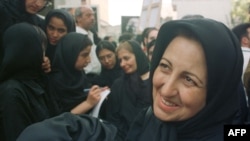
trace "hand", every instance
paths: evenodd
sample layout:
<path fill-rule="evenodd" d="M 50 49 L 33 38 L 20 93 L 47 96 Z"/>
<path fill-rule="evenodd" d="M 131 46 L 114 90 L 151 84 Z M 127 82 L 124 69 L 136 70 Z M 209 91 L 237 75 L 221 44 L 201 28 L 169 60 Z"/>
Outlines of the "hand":
<path fill-rule="evenodd" d="M 42 68 L 43 69 L 45 73 L 49 73 L 51 70 L 51 66 L 49 58 L 45 56 L 43 59 Z"/>
<path fill-rule="evenodd" d="M 92 107 L 96 105 L 99 101 L 101 98 L 100 93 L 101 95 L 102 89 L 103 88 L 98 87 L 100 86 L 95 85 L 93 86 L 92 86 L 89 92 L 86 102 L 90 104 Z"/>

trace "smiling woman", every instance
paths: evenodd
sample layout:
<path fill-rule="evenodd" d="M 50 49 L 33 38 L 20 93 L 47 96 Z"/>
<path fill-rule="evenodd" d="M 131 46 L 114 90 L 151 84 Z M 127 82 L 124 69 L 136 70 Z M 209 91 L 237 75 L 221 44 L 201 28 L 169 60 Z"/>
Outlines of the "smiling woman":
<path fill-rule="evenodd" d="M 200 43 L 190 37 L 191 36 L 180 35 L 172 40 L 163 54 L 158 66 L 155 70 L 153 80 L 154 107 L 154 112 L 156 116 L 160 119 L 164 121 L 180 121 L 185 120 L 193 116 L 199 112 L 206 104 L 206 92 L 207 74 L 205 57 Z M 180 60 L 185 60 L 188 62 L 180 61 Z"/>
<path fill-rule="evenodd" d="M 114 117 L 109 121 L 117 126 L 118 132 L 116 135 L 119 139 L 114 139 L 110 138 L 109 141 L 117 140 L 134 141 L 201 141 L 223 141 L 224 136 L 223 131 L 224 124 L 233 124 L 238 112 L 240 112 L 240 96 L 239 89 L 243 88 L 241 81 L 243 58 L 240 45 L 234 34 L 223 23 L 208 19 L 191 19 L 189 20 L 176 20 L 165 23 L 161 27 L 157 38 L 152 60 L 149 80 L 151 85 L 146 88 L 152 88 L 153 104 L 148 108 L 141 111 L 135 111 L 142 103 L 141 98 L 145 98 L 144 92 L 140 96 L 133 93 L 124 93 L 118 96 L 117 93 L 113 93 L 117 98 L 110 111 Z M 26 129 L 20 137 L 20 141 L 25 141 L 32 135 L 37 134 L 40 140 L 45 139 L 55 140 L 58 139 L 71 139 L 74 135 L 74 139 L 83 140 L 87 136 L 97 138 L 104 136 L 108 138 L 117 132 L 109 133 L 113 128 L 101 122 L 91 120 L 87 117 L 73 116 L 67 113 L 62 115 L 31 126 Z M 90 135 L 84 128 L 90 124 L 93 125 L 101 125 L 101 133 L 94 132 Z M 133 118 L 135 114 L 136 118 L 131 122 L 128 130 L 128 123 L 120 124 Z M 40 131 L 53 131 L 49 137 L 45 134 L 40 134 Z M 125 92 L 127 89 L 121 89 L 128 83 L 120 83 L 124 85 L 115 88 Z M 70 117 L 68 121 L 64 121 L 66 116 Z M 62 131 L 53 130 L 55 126 Z M 38 137 L 30 140 L 38 141 Z M 79 136 L 75 137 L 77 131 Z M 61 124 L 58 124 L 59 120 Z"/>
<path fill-rule="evenodd" d="M 240 111 L 239 97 L 242 96 L 238 89 L 242 89 L 241 75 L 243 59 L 239 43 L 231 31 L 223 23 L 208 19 L 192 19 L 188 20 L 177 20 L 168 22 L 162 25 L 158 34 L 151 64 L 151 71 L 153 99 L 153 104 L 151 108 L 139 114 L 128 135 L 128 140 L 139 141 L 149 140 L 166 141 L 166 140 L 173 141 L 195 140 L 212 141 L 222 141 L 224 136 L 223 131 L 223 125 L 228 124 L 233 124 L 235 119 Z M 227 53 L 224 52 L 226 49 Z"/>

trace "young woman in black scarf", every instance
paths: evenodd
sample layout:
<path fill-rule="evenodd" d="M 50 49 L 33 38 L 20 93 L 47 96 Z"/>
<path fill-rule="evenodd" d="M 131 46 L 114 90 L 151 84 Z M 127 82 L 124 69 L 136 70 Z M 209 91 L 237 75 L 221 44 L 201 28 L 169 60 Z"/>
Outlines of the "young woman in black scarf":
<path fill-rule="evenodd" d="M 5 31 L 8 28 L 16 23 L 27 22 L 33 25 L 39 26 L 39 27 L 43 28 L 44 24 L 44 20 L 36 14 L 45 8 L 47 5 L 51 0 L 0 0 L 0 19 L 1 17 L 0 26 L 0 63 L 1 63 L 3 55 L 2 38 Z M 42 65 L 42 66 L 45 72 L 50 72 L 50 64 L 49 60 L 46 56 Z"/>
<path fill-rule="evenodd" d="M 42 29 L 33 25 L 26 23 L 19 23 L 8 28 L 5 33 L 3 39 L 4 54 L 2 63 L 0 67 L 0 139 L 4 141 L 15 141 L 19 134 L 29 125 L 43 120 L 52 116 L 49 110 L 51 100 L 48 95 L 45 91 L 46 81 L 41 65 L 45 52 L 47 41 L 46 36 Z"/>
<path fill-rule="evenodd" d="M 62 37 L 68 33 L 73 32 L 75 32 L 75 22 L 73 18 L 67 11 L 59 9 L 55 9 L 53 10 L 52 10 L 46 15 L 45 20 L 45 30 L 48 40 L 48 46 L 46 50 L 46 56 L 48 56 L 51 61 L 52 62 L 53 62 L 54 54 L 55 56 L 56 46 L 57 44 Z"/>
<path fill-rule="evenodd" d="M 148 59 L 138 43 L 132 40 L 130 40 L 119 44 L 116 50 L 117 56 L 119 60 L 121 68 L 123 69 L 123 73 L 113 84 L 111 88 L 111 92 L 106 103 L 106 120 L 111 122 L 118 128 L 118 132 L 119 140 L 123 140 L 126 135 L 131 123 L 140 110 L 147 107 L 151 105 L 151 97 L 149 84 L 149 63 Z"/>
<path fill-rule="evenodd" d="M 83 89 L 88 87 L 85 74 L 82 68 L 86 67 L 90 60 L 89 54 L 91 49 L 92 41 L 87 37 L 89 36 L 78 33 L 72 32 L 65 35 L 59 42 L 56 48 L 57 48 L 55 54 L 52 66 L 52 71 L 49 75 L 49 91 L 51 95 L 55 96 L 59 106 L 58 105 L 59 110 L 57 114 L 64 112 L 71 112 L 75 114 L 87 113 L 95 106 L 100 99 L 100 93 L 102 89 L 96 85 L 92 86 L 89 92 L 85 93 Z"/>
<path fill-rule="evenodd" d="M 121 76 L 122 72 L 122 70 L 119 64 L 119 61 L 117 57 L 115 52 L 116 48 L 111 42 L 107 41 L 103 40 L 105 41 L 100 41 L 98 45 L 97 43 L 96 49 L 96 53 L 99 60 L 102 66 L 101 72 L 99 76 L 98 76 L 94 79 L 93 84 L 97 84 L 101 86 L 107 86 L 111 88 L 111 87 L 113 83 L 117 78 Z"/>
<path fill-rule="evenodd" d="M 209 19 L 192 19 L 188 20 L 180 20 L 170 21 L 162 25 L 159 31 L 151 64 L 150 79 L 152 85 L 153 105 L 146 110 L 144 110 L 137 116 L 129 130 L 125 141 L 219 141 L 223 141 L 223 129 L 224 125 L 234 123 L 235 117 L 238 113 L 240 109 L 239 95 L 239 90 L 242 86 L 241 77 L 243 61 L 243 57 L 239 42 L 233 33 L 222 23 Z M 28 138 L 30 134 L 39 134 L 39 132 L 53 129 L 55 124 L 57 128 L 68 129 L 77 123 L 78 127 L 77 129 L 78 137 L 74 140 L 81 140 L 80 134 L 86 138 L 84 129 L 82 127 L 88 126 L 90 122 L 89 117 L 85 117 L 71 116 L 69 122 L 61 119 L 70 114 L 65 114 L 52 120 L 48 120 L 30 127 L 22 135 L 18 141 L 24 141 Z M 43 139 L 54 140 L 60 137 L 64 139 L 67 137 L 75 135 L 77 133 L 72 134 L 72 130 L 68 131 L 56 131 L 49 137 L 45 135 L 38 139 Z M 93 134 L 89 137 L 99 137 L 111 130 L 106 124 L 101 124 L 102 129 L 109 128 L 104 131 Z M 37 141 L 37 138 L 33 139 L 29 140 Z M 98 121 L 93 125 L 100 124 Z"/>

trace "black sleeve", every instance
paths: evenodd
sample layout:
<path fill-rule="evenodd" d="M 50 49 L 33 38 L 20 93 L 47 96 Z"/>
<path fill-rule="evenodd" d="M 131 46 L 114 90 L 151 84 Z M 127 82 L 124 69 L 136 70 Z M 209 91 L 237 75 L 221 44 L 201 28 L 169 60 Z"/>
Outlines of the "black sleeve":
<path fill-rule="evenodd" d="M 17 140 L 18 141 L 87 141 L 85 140 L 92 141 L 115 141 L 116 132 L 116 128 L 111 124 L 105 121 L 103 121 L 97 118 L 92 117 L 85 115 L 74 115 L 70 113 L 64 113 L 54 118 L 53 118 L 45 120 L 45 121 L 34 124 L 26 128 L 21 134 Z"/>

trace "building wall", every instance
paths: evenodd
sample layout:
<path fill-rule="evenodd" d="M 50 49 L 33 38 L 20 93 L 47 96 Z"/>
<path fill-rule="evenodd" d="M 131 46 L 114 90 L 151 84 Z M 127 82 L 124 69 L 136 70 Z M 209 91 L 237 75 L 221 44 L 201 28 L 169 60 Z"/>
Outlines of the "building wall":
<path fill-rule="evenodd" d="M 109 18 L 109 12 L 108 8 L 109 4 L 109 0 L 85 0 L 84 3 L 90 5 L 97 7 L 98 9 L 97 13 L 99 25 L 98 26 L 98 35 L 102 38 L 107 35 L 113 36 L 115 38 L 113 39 L 118 39 L 121 33 L 120 29 L 120 25 L 118 26 L 110 26 L 112 25 L 108 24 Z M 56 8 L 72 6 L 72 7 L 76 7 L 82 4 L 82 0 L 54 0 L 54 7 Z"/>
<path fill-rule="evenodd" d="M 191 15 L 195 14 L 199 14 L 205 16 L 203 17 L 209 18 L 222 22 L 228 26 L 230 26 L 231 25 L 230 20 L 231 2 L 231 0 L 172 0 L 173 5 L 176 7 L 177 17 L 175 18 L 179 19 L 186 15 L 191 14 Z"/>

